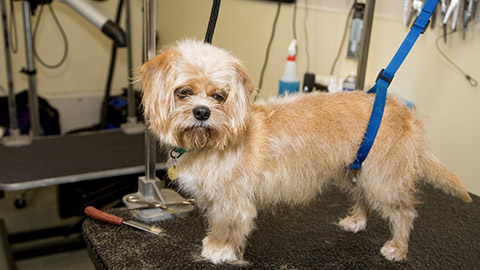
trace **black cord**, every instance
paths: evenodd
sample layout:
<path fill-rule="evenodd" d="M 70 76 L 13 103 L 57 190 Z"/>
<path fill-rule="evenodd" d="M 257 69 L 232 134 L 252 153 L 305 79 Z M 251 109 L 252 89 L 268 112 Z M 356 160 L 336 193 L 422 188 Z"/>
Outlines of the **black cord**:
<path fill-rule="evenodd" d="M 309 44 L 309 40 L 307 24 L 308 16 L 309 12 L 308 5 L 308 0 L 305 0 L 305 13 L 303 25 L 304 26 L 305 44 L 306 62 L 306 72 L 309 72 L 310 70 L 310 59 Z"/>
<path fill-rule="evenodd" d="M 13 0 L 11 0 L 10 3 L 10 25 L 9 34 L 10 46 L 12 53 L 16 54 L 18 50 L 17 51 L 18 38 L 16 22 L 14 10 Z M 12 39 L 11 35 L 12 31 L 14 35 L 14 38 Z"/>
<path fill-rule="evenodd" d="M 267 47 L 263 66 L 261 72 L 259 82 L 259 87 L 258 85 L 259 90 L 255 93 L 254 99 L 255 101 L 258 97 L 260 93 L 263 82 L 265 72 L 268 62 L 271 47 L 275 35 L 276 27 L 278 21 L 279 15 L 281 8 L 281 4 L 282 4 L 281 0 L 278 0 L 277 8 L 275 16 L 273 23 L 271 34 Z"/>
<path fill-rule="evenodd" d="M 107 76 L 107 80 L 105 89 L 104 96 L 101 108 L 100 123 L 98 127 L 100 129 L 105 129 L 107 125 L 107 120 L 108 104 L 110 100 L 111 95 L 111 91 L 115 69 L 118 46 L 116 42 L 112 42 L 112 48 L 110 58 L 109 68 Z M 121 20 L 122 11 L 124 6 L 124 0 L 119 0 L 117 6 L 117 10 L 115 19 L 115 23 L 118 25 Z"/>
<path fill-rule="evenodd" d="M 335 68 L 336 65 L 338 61 L 346 39 L 346 35 L 348 31 L 348 29 L 349 23 L 353 13 L 357 1 L 355 0 L 347 16 L 347 18 L 345 24 L 344 30 L 341 42 L 336 56 L 333 63 L 330 71 L 330 75 L 333 75 Z"/>
<path fill-rule="evenodd" d="M 50 3 L 48 7 L 57 26 L 62 36 L 64 43 L 64 51 L 62 57 L 58 62 L 54 64 L 50 64 L 46 63 L 43 59 L 42 60 L 37 52 L 36 45 L 36 36 L 38 28 L 39 25 L 41 20 L 43 11 L 43 6 L 45 5 L 41 5 L 39 13 L 34 28 L 32 38 L 33 53 L 35 57 L 41 65 L 47 68 L 54 69 L 59 67 L 64 64 L 68 54 L 68 41 L 65 33 L 62 26 L 61 25 Z"/>
<path fill-rule="evenodd" d="M 297 2 L 299 1 L 295 1 L 294 5 L 293 16 L 293 20 L 292 24 L 293 22 L 292 28 L 293 26 L 293 36 L 295 40 L 298 40 L 297 36 L 296 25 L 297 9 Z"/>
<path fill-rule="evenodd" d="M 465 76 L 465 78 L 471 86 L 477 86 L 478 84 L 477 80 L 475 79 L 470 75 L 465 72 L 446 55 L 440 48 L 439 44 L 439 40 L 443 39 L 444 37 L 444 35 L 443 34 L 438 37 L 437 38 L 435 44 L 436 42 L 436 47 L 439 53 L 455 68 L 461 73 Z M 455 32 L 453 31 L 449 31 L 451 32 L 446 33 L 446 35 L 449 35 Z"/>
<path fill-rule="evenodd" d="M 213 0 L 211 12 L 207 29 L 204 42 L 207 43 L 211 44 L 213 39 L 213 36 L 218 16 L 221 0 Z"/>

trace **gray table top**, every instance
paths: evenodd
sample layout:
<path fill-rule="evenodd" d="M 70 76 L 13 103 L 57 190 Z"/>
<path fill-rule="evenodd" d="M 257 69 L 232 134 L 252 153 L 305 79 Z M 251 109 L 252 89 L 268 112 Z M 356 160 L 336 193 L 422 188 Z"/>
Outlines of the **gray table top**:
<path fill-rule="evenodd" d="M 126 135 L 121 130 L 103 131 L 81 133 L 73 135 L 41 137 L 34 139 L 30 145 L 19 147 L 7 147 L 0 144 L 0 190 L 18 190 L 101 178 L 128 174 L 141 173 L 144 169 L 145 159 L 144 134 Z M 158 147 L 157 156 L 157 167 L 163 167 L 168 153 Z"/>

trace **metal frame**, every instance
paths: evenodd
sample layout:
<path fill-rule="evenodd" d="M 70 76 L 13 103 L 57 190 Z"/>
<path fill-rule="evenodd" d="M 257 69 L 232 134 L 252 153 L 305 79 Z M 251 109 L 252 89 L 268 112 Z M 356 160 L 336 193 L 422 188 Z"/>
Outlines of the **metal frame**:
<path fill-rule="evenodd" d="M 39 108 L 37 91 L 36 78 L 36 71 L 34 62 L 33 49 L 33 44 L 31 27 L 30 12 L 30 1 L 24 0 L 22 4 L 23 9 L 24 29 L 25 36 L 26 56 L 27 68 L 22 71 L 27 74 L 29 81 L 29 97 L 30 119 L 31 133 L 35 138 L 41 135 L 40 119 L 39 114 Z"/>
<path fill-rule="evenodd" d="M 144 48 L 143 63 L 151 59 L 155 56 L 156 52 L 155 27 L 155 0 L 144 0 L 144 8 L 143 6 L 144 13 L 143 17 L 144 39 Z M 145 171 L 146 180 L 150 180 L 155 178 L 155 170 L 156 148 L 156 142 L 152 135 L 147 131 L 145 133 L 145 152 L 146 156 Z M 148 125 L 147 120 L 146 121 L 146 125 Z"/>
<path fill-rule="evenodd" d="M 22 135 L 18 127 L 17 112 L 17 107 L 15 97 L 13 78 L 12 65 L 10 51 L 10 42 L 8 32 L 6 13 L 7 13 L 6 8 L 5 0 L 0 0 L 0 6 L 2 17 L 4 40 L 5 59 L 6 61 L 6 71 L 8 86 L 8 105 L 10 128 L 10 136 L 3 138 L 2 142 L 6 146 L 21 146 L 26 145 L 31 143 L 31 138 L 27 135 Z"/>
<path fill-rule="evenodd" d="M 7 232 L 5 227 L 3 219 L 0 219 L 0 269 L 7 269 L 12 270 L 17 269 L 15 262 L 13 258 L 13 255 L 11 246 L 8 240 Z"/>
<path fill-rule="evenodd" d="M 36 188 L 70 183 L 74 183 L 82 181 L 100 179 L 112 177 L 116 176 L 136 174 L 142 172 L 144 166 L 140 165 L 141 166 L 136 166 L 110 170 L 73 175 L 64 176 L 41 179 L 16 183 L 0 183 L 0 190 L 7 191 L 25 190 L 30 189 Z M 157 170 L 158 170 L 167 168 L 165 163 L 160 163 L 155 165 Z"/>

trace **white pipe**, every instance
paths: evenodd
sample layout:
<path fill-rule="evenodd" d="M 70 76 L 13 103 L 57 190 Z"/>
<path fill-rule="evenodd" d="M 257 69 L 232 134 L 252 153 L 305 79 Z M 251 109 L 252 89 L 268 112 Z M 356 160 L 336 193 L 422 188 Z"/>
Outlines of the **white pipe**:
<path fill-rule="evenodd" d="M 101 29 L 108 20 L 106 17 L 94 8 L 88 4 L 83 0 L 58 0 L 58 1 L 68 5 L 69 6 L 98 28 Z"/>

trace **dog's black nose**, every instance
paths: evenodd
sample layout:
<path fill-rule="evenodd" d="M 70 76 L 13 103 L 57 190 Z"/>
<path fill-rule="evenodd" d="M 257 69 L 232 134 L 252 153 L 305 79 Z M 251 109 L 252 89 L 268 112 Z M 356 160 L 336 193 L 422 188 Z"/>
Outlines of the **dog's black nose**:
<path fill-rule="evenodd" d="M 196 119 L 201 121 L 205 121 L 205 120 L 209 119 L 210 115 L 211 112 L 209 108 L 205 106 L 198 106 L 193 109 L 193 114 Z"/>

